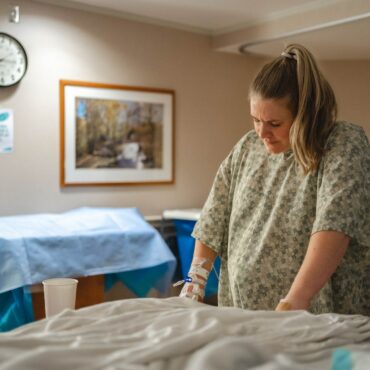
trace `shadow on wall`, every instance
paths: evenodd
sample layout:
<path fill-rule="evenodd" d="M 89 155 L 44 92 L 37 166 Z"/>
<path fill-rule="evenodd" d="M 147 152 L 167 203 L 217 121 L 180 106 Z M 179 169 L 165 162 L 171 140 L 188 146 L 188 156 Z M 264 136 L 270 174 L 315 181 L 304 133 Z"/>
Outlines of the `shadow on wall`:
<path fill-rule="evenodd" d="M 11 98 L 16 92 L 20 85 L 21 84 L 16 84 L 18 85 L 10 86 L 5 88 L 1 88 L 0 91 L 0 102 L 2 102 L 6 100 Z"/>

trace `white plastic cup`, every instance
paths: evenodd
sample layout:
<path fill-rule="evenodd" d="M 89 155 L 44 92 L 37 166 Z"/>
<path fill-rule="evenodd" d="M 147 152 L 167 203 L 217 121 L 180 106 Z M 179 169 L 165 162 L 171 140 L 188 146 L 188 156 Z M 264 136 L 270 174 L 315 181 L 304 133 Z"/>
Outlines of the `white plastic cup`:
<path fill-rule="evenodd" d="M 78 280 L 70 278 L 55 278 L 51 279 L 47 279 L 42 282 L 44 289 L 44 293 L 45 309 L 46 317 L 50 317 L 57 314 L 65 309 L 75 309 L 76 292 Z"/>

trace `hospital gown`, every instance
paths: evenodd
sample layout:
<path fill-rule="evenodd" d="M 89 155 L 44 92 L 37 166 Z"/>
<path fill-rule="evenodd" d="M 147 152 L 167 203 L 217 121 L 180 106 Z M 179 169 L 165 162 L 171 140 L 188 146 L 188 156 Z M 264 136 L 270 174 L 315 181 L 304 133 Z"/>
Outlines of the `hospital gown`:
<path fill-rule="evenodd" d="M 310 311 L 314 313 L 334 312 L 352 314 L 356 313 L 370 315 L 369 257 L 370 241 L 370 218 L 369 214 L 370 200 L 370 149 L 368 140 L 362 128 L 346 122 L 337 122 L 327 141 L 325 154 L 316 172 L 305 176 L 295 161 L 291 150 L 278 154 L 269 154 L 254 130 L 247 133 L 237 144 L 219 168 L 210 193 L 192 235 L 221 255 L 222 262 L 219 287 L 219 305 L 266 310 L 274 309 L 281 298 L 285 297 L 303 261 L 311 235 L 316 232 L 327 230 L 342 232 L 350 237 L 349 247 L 336 272 L 311 302 Z"/>

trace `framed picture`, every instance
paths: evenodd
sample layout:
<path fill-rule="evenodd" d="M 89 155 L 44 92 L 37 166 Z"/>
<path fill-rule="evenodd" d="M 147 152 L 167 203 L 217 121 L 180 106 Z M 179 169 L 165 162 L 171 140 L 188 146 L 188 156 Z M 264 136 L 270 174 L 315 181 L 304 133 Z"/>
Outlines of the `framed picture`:
<path fill-rule="evenodd" d="M 174 110 L 175 94 L 173 90 L 145 88 L 75 81 L 60 80 L 61 144 L 61 186 L 93 186 L 163 184 L 170 184 L 174 182 Z"/>

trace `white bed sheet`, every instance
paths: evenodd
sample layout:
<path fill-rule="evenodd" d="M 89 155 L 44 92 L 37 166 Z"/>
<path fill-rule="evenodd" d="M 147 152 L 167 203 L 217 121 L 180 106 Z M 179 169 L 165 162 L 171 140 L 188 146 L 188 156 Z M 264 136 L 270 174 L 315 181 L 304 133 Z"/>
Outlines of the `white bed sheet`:
<path fill-rule="evenodd" d="M 243 369 L 268 370 L 331 369 L 332 352 L 338 347 L 365 354 L 370 352 L 370 317 L 358 315 L 345 315 L 327 314 L 315 316 L 303 311 L 287 312 L 251 311 L 234 308 L 219 308 L 195 302 L 185 298 L 174 297 L 165 299 L 148 298 L 113 301 L 77 310 L 67 310 L 52 318 L 29 324 L 7 333 L 0 334 L 0 370 L 86 369 L 175 370 Z"/>

